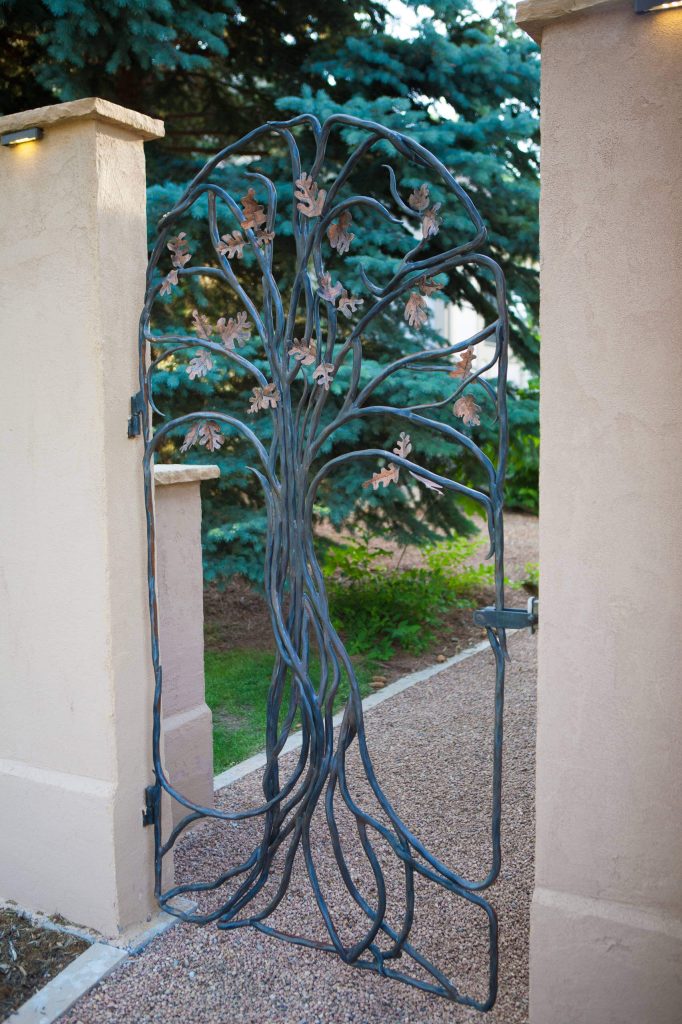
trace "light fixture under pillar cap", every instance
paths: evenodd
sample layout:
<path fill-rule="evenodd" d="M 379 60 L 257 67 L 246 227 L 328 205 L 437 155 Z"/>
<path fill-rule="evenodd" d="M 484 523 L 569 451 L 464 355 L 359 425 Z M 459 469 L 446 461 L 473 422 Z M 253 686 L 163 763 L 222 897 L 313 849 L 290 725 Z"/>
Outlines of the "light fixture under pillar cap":
<path fill-rule="evenodd" d="M 635 12 L 639 14 L 652 13 L 668 9 L 682 7 L 682 0 L 669 0 L 669 2 L 659 2 L 659 0 L 635 0 Z"/>
<path fill-rule="evenodd" d="M 9 146 L 18 145 L 27 142 L 39 140 L 43 137 L 43 129 L 39 127 L 33 127 L 7 133 L 0 136 L 0 143 L 4 146 Z"/>

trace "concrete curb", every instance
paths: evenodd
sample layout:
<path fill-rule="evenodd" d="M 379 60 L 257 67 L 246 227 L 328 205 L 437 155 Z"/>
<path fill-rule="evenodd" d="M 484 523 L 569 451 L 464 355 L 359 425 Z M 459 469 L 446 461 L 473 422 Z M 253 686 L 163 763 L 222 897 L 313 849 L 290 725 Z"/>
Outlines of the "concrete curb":
<path fill-rule="evenodd" d="M 160 910 L 144 927 L 135 928 L 123 933 L 117 938 L 107 942 L 85 929 L 60 924 L 41 914 L 28 912 L 16 906 L 6 903 L 2 904 L 36 924 L 49 930 L 74 935 L 92 944 L 88 948 L 6 1019 L 6 1024 L 50 1024 L 74 1005 L 77 1000 L 103 979 L 129 956 L 138 954 L 153 940 L 181 922 L 179 918 Z M 188 912 L 196 908 L 196 903 L 179 896 L 174 903 L 177 908 Z"/>
<path fill-rule="evenodd" d="M 7 1019 L 7 1024 L 50 1024 L 71 1007 L 83 995 L 104 978 L 129 955 L 127 950 L 97 942 L 92 945 L 73 961 L 44 987 L 36 993 Z"/>
<path fill-rule="evenodd" d="M 363 711 L 368 711 L 416 684 L 425 681 L 459 663 L 477 654 L 491 649 L 489 642 L 486 640 L 457 654 L 443 662 L 433 665 L 400 678 L 382 689 L 364 698 L 362 702 Z M 214 791 L 217 791 L 236 782 L 252 772 L 262 768 L 266 762 L 266 751 L 261 751 L 214 777 Z M 299 731 L 291 735 L 283 747 L 282 754 L 299 749 L 302 742 L 302 733 Z M 338 712 L 333 719 L 334 727 L 340 726 L 344 712 Z"/>

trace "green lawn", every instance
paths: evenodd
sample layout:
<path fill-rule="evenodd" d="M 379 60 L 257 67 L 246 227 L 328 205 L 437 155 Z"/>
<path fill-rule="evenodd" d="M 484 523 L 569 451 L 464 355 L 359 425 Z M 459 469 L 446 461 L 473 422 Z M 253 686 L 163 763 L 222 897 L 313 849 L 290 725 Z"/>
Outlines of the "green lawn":
<path fill-rule="evenodd" d="M 245 649 L 226 652 L 205 652 L 206 700 L 213 713 L 214 751 L 214 772 L 219 773 L 264 748 L 266 702 L 274 661 L 274 653 Z M 369 692 L 369 680 L 374 671 L 370 662 L 355 659 L 355 666 L 362 695 Z M 344 679 L 336 700 L 337 709 L 348 696 L 348 685 Z"/>

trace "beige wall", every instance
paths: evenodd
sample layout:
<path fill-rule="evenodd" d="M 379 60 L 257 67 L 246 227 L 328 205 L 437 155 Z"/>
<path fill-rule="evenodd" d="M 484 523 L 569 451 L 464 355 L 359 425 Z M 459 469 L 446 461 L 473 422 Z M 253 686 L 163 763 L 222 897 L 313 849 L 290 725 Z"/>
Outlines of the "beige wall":
<path fill-rule="evenodd" d="M 541 323 L 542 327 L 541 476 L 541 597 L 537 793 L 537 853 L 531 939 L 531 1022 L 542 1024 L 680 1024 L 682 1012 L 682 10 L 637 17 L 627 2 L 564 17 L 546 17 L 548 4 L 523 3 L 523 24 L 542 39 Z"/>
<path fill-rule="evenodd" d="M 0 896 L 114 935 L 152 912 L 152 835 L 140 826 L 144 786 L 152 781 L 149 718 L 152 688 L 145 569 L 145 526 L 141 480 L 141 443 L 126 437 L 129 398 L 137 389 L 136 325 L 143 296 L 146 252 L 144 140 L 162 135 L 162 124 L 100 101 L 85 100 L 0 119 L 2 133 L 31 123 L 46 126 L 43 141 L 0 150 L 0 341 L 3 355 L 0 472 L 5 498 L 0 507 L 0 557 L 3 613 L 0 619 L 2 714 L 0 718 L 0 803 L 4 811 L 0 843 Z"/>
<path fill-rule="evenodd" d="M 201 481 L 219 476 L 218 466 L 160 465 L 155 467 L 155 519 L 156 523 L 160 658 L 163 669 L 163 726 L 165 765 L 171 784 L 184 796 L 201 805 L 213 807 L 213 775 L 212 714 L 205 702 L 203 617 L 203 578 L 201 536 Z M 175 825 L 187 811 L 182 804 L 172 801 L 172 821 Z"/>

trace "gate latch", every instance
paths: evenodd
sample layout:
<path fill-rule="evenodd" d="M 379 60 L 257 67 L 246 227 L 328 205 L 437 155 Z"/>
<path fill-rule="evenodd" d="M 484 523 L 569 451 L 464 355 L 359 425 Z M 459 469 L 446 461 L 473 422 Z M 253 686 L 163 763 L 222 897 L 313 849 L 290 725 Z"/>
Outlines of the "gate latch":
<path fill-rule="evenodd" d="M 539 603 L 537 597 L 531 597 L 528 601 L 526 608 L 511 608 L 497 609 L 492 605 L 473 612 L 473 620 L 476 625 L 492 628 L 498 630 L 502 629 L 507 630 L 528 628 L 534 634 L 539 618 Z"/>
<path fill-rule="evenodd" d="M 157 820 L 157 813 L 160 795 L 159 783 L 146 787 L 144 793 L 145 801 L 145 805 L 142 816 L 143 827 L 154 825 Z"/>
<path fill-rule="evenodd" d="M 142 430 L 142 416 L 144 408 L 144 403 L 142 391 L 140 391 L 131 397 L 130 404 L 131 414 L 128 421 L 127 437 L 132 438 L 139 436 Z"/>

